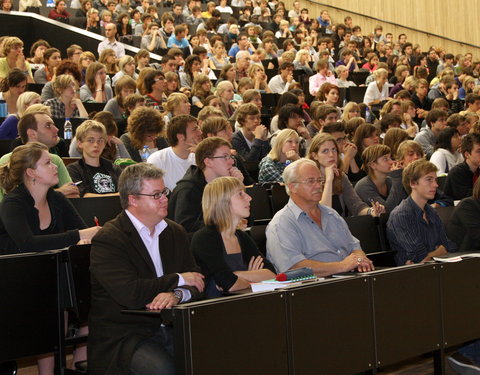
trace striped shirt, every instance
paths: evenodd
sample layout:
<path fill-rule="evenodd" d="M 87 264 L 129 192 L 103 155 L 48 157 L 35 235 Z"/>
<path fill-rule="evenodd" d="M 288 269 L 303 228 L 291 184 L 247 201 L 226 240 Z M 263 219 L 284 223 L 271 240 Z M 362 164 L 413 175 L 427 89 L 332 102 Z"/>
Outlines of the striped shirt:
<path fill-rule="evenodd" d="M 449 253 L 457 250 L 456 245 L 447 238 L 446 232 L 440 218 L 434 208 L 427 204 L 424 209 L 427 222 L 423 218 L 423 211 L 410 196 L 400 203 L 391 213 L 387 225 L 387 236 L 389 240 L 391 248 L 396 251 L 395 258 L 397 265 L 403 265 L 409 260 L 415 263 L 419 263 L 431 252 L 435 250 L 438 246 L 443 245 Z"/>

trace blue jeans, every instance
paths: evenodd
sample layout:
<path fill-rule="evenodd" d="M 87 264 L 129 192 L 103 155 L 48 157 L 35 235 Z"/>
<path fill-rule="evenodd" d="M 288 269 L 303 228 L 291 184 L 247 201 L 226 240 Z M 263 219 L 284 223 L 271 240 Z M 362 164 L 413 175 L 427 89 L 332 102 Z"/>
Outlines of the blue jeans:
<path fill-rule="evenodd" d="M 480 340 L 476 340 L 462 347 L 458 350 L 459 353 L 473 361 L 477 366 L 480 366 Z"/>
<path fill-rule="evenodd" d="M 137 348 L 132 357 L 130 365 L 130 375 L 156 375 L 160 374 L 165 375 L 175 375 L 174 356 L 173 333 L 173 328 L 169 327 L 160 327 L 159 331 L 153 336 L 138 343 Z"/>

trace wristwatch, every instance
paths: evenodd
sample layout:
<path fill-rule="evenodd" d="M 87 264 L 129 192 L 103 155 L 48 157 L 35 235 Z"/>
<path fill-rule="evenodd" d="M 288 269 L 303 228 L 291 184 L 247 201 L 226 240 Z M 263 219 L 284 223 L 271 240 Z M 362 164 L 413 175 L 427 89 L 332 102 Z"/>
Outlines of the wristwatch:
<path fill-rule="evenodd" d="M 175 289 L 173 292 L 173 293 L 175 297 L 176 298 L 177 298 L 179 302 L 181 302 L 183 298 L 183 291 L 180 289 Z"/>

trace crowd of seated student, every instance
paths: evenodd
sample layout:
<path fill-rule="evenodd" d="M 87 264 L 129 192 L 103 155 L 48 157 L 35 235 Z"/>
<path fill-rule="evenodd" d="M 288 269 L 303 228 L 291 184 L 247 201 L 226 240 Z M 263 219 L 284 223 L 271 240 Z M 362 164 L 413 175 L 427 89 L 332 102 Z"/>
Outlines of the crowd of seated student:
<path fill-rule="evenodd" d="M 122 1 L 118 6 L 85 0 L 78 14 L 87 18 L 87 29 L 106 34 L 99 46 L 99 59 L 91 52 L 73 44 L 67 51 L 67 60 L 60 61 L 62 52 L 41 40 L 32 46 L 30 64 L 23 54 L 23 42 L 14 36 L 1 39 L 0 78 L 5 78 L 2 96 L 11 114 L 0 128 L 3 139 L 15 137 L 12 131 L 18 122 L 20 139 L 13 145 L 38 141 L 56 155 L 41 154 L 59 166 L 58 178 L 52 178 L 45 190 L 55 185 L 65 197 L 117 194 L 119 172 L 112 162 L 119 158 L 129 158 L 136 162 L 147 160 L 165 171 L 164 182 L 170 192 L 169 216 L 193 235 L 193 251 L 207 278 L 208 295 L 243 287 L 248 282 L 271 277 L 278 265 L 263 259 L 242 232 L 235 229 L 240 220 L 249 214 L 249 197 L 244 193 L 242 183 L 284 183 L 285 169 L 303 156 L 314 162 L 299 168 L 316 176 L 302 188 L 323 186 L 317 201 L 343 217 L 369 214 L 375 216 L 406 203 L 410 190 L 401 179 L 417 165 L 425 165 L 424 155 L 437 166 L 437 173 L 448 173 L 445 192 L 432 188 L 422 200 L 432 207 L 453 205 L 453 199 L 471 199 L 461 205 L 471 217 L 478 197 L 473 189 L 480 173 L 479 111 L 480 105 L 479 65 L 469 55 L 452 58 L 439 48 L 429 48 L 428 56 L 423 55 L 402 36 L 397 43 L 377 27 L 372 38 L 364 37 L 358 27 L 333 24 L 324 11 L 318 19 L 309 19 L 308 9 L 298 9 L 288 21 L 282 9 L 263 1 L 255 8 L 243 8 L 241 20 L 251 23 L 242 31 L 234 18 L 227 27 L 220 26 L 220 12 L 229 10 L 229 3 L 222 0 L 219 8 L 212 7 L 200 14 L 200 1 L 190 0 L 183 9 L 179 3 L 160 16 L 147 0 L 135 9 L 132 2 Z M 68 152 L 51 118 L 88 117 L 82 102 L 103 103 L 110 115 L 101 112 L 80 126 Z M 340 88 L 353 86 L 348 77 L 361 68 L 369 71 L 363 103 L 340 103 Z M 135 57 L 125 56 L 123 42 L 131 35 L 142 36 L 142 49 Z M 460 210 L 455 225 L 463 227 L 471 241 L 457 246 L 468 250 L 479 232 L 466 223 Z M 44 85 L 41 101 L 51 109 L 35 107 L 39 97 L 24 91 L 33 80 Z M 270 92 L 279 94 L 275 113 L 266 113 L 261 95 Z M 350 268 L 370 269 L 370 261 L 360 253 L 361 262 L 348 258 Z M 423 261 L 435 248 L 412 258 L 398 255 L 399 263 Z M 82 157 L 66 170 L 59 155 Z M 257 181 L 251 178 L 245 162 L 257 164 L 259 171 Z M 149 64 L 149 51 L 163 53 L 161 64 Z M 287 170 L 288 184 L 296 185 L 293 194 L 301 197 L 298 183 Z M 215 250 L 205 249 L 205 238 L 215 238 Z M 277 48 L 276 32 L 289 37 Z M 228 222 L 217 219 L 217 209 L 227 213 Z M 54 12 L 65 15 L 61 0 Z M 222 195 L 222 205 L 201 204 L 206 201 L 216 202 Z M 265 17 L 260 32 L 255 25 L 260 17 Z M 127 124 L 125 134 L 117 134 L 121 123 Z M 420 176 L 414 175 L 410 184 L 416 186 Z M 12 190 L 6 184 L 3 188 L 7 198 Z M 434 168 L 428 164 L 423 171 L 432 174 Z M 13 154 L 0 159 L 0 164 L 11 158 Z M 294 74 L 301 76 L 301 82 L 295 82 Z M 199 26 L 189 35 L 192 24 Z M 25 169 L 37 170 L 36 164 Z M 417 159 L 423 160 L 407 169 Z M 36 179 L 27 182 L 35 187 Z"/>

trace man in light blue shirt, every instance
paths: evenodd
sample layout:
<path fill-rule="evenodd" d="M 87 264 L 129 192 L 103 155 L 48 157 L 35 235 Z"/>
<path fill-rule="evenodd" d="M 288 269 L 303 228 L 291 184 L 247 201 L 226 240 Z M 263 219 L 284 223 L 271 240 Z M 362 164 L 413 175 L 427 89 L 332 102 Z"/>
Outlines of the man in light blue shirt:
<path fill-rule="evenodd" d="M 361 249 L 359 241 L 351 235 L 346 223 L 334 209 L 318 204 L 322 197 L 324 181 L 316 164 L 312 160 L 300 159 L 286 167 L 283 176 L 290 199 L 287 205 L 275 215 L 267 228 L 267 257 L 275 266 L 278 272 L 304 267 L 311 267 L 317 276 L 325 276 L 337 273 L 351 271 L 357 269 L 361 272 L 374 270 L 373 264 Z"/>
<path fill-rule="evenodd" d="M 187 39 L 186 38 L 186 31 L 185 27 L 181 25 L 176 25 L 178 26 L 175 26 L 174 32 L 169 38 L 167 43 L 167 47 L 169 48 L 176 47 L 181 49 L 187 47 L 190 45 Z"/>

